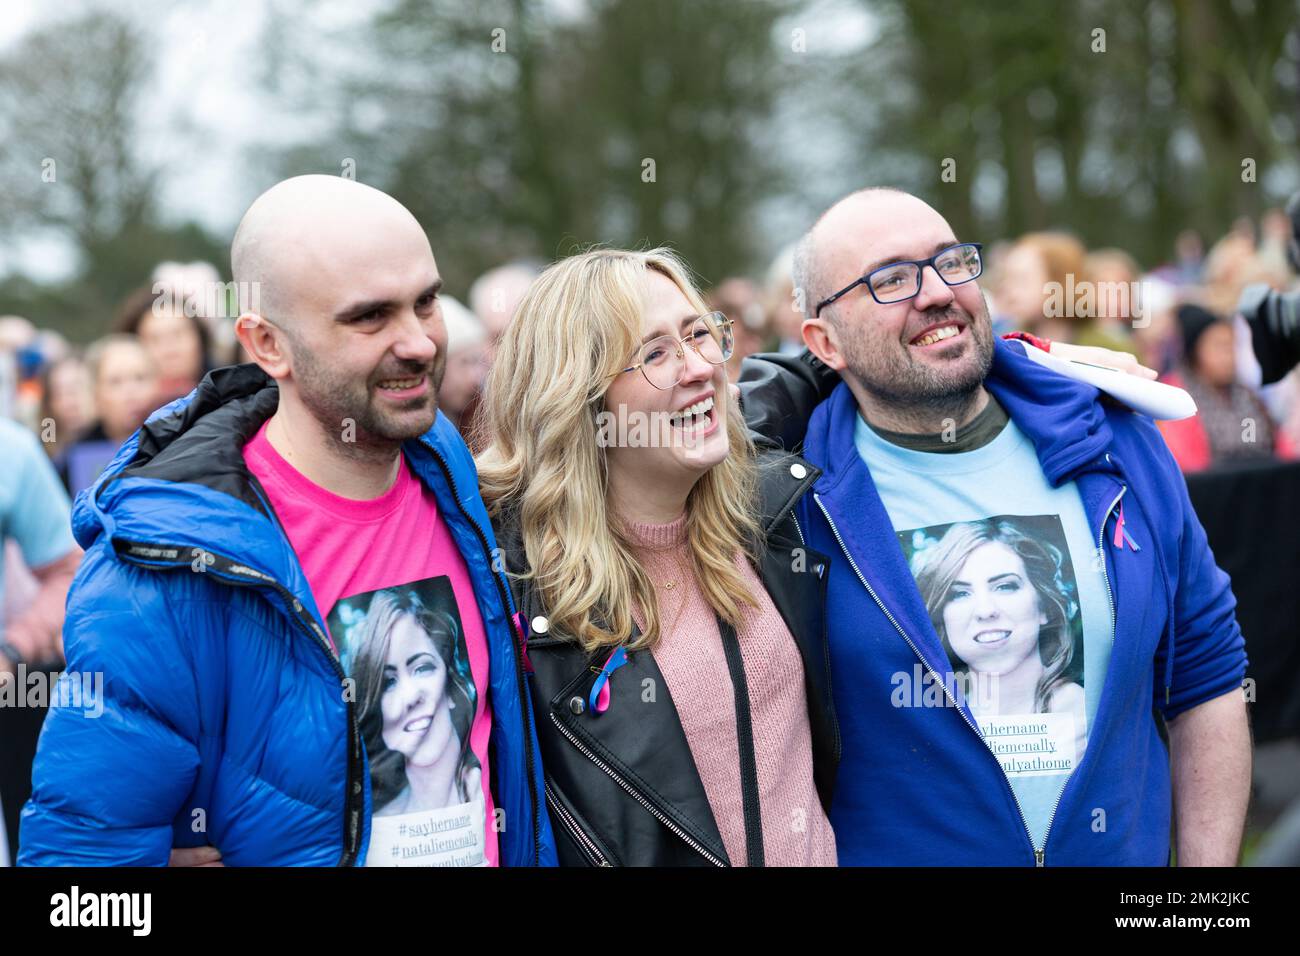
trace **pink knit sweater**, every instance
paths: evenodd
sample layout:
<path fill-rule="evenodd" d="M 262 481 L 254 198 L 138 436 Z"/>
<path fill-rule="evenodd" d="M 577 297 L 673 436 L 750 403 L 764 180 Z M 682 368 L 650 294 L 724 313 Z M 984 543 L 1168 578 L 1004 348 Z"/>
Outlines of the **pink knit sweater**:
<path fill-rule="evenodd" d="M 691 573 L 684 515 L 670 524 L 634 524 L 629 528 L 636 554 L 658 591 L 662 636 L 653 654 L 667 684 L 732 865 L 745 866 L 746 846 L 733 689 L 716 618 Z M 802 663 L 794 639 L 749 562 L 739 555 L 736 563 L 760 607 L 747 610 L 737 632 L 749 691 L 766 865 L 771 866 L 834 866 L 837 861 L 833 832 L 820 803 L 813 780 L 811 740 Z"/>

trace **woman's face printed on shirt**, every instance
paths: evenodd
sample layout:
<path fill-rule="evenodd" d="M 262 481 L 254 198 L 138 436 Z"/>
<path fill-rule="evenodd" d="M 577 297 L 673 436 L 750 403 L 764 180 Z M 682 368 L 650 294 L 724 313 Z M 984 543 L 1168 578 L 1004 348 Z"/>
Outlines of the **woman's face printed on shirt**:
<path fill-rule="evenodd" d="M 412 767 L 435 763 L 448 747 L 456 751 L 455 730 L 450 713 L 450 698 L 445 692 L 448 673 L 445 663 L 438 654 L 431 637 L 411 614 L 402 614 L 394 625 L 384 666 L 381 706 L 383 723 L 382 738 L 387 747 L 401 754 Z"/>
<path fill-rule="evenodd" d="M 974 671 L 1007 675 L 1033 655 L 1037 661 L 1039 629 L 1047 623 L 1047 615 L 1040 610 L 1038 594 L 1031 583 L 1022 558 L 1006 545 L 995 541 L 985 543 L 971 551 L 950 588 L 943 610 L 943 621 L 949 642 L 955 653 Z"/>

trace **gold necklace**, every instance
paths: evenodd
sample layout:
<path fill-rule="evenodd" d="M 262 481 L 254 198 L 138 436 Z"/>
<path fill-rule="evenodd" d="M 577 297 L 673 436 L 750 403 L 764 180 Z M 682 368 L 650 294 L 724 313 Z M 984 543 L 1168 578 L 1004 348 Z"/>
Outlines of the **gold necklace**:
<path fill-rule="evenodd" d="M 680 600 L 672 623 L 667 629 L 661 628 L 661 634 L 673 633 L 685 609 L 689 596 L 684 589 L 679 589 L 680 580 L 661 581 L 661 586 L 665 591 L 676 592 L 680 594 Z M 674 559 L 678 566 L 676 578 L 680 579 L 684 577 L 683 571 L 678 561 Z"/>

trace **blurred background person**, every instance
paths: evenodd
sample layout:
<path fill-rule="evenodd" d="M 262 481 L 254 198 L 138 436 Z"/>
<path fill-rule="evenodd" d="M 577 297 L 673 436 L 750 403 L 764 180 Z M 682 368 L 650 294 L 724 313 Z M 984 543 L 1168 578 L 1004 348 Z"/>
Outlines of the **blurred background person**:
<path fill-rule="evenodd" d="M 1212 246 L 1205 260 L 1202 286 L 1188 295 L 1204 305 L 1207 309 L 1220 315 L 1230 314 L 1234 311 L 1241 292 L 1246 285 L 1254 281 L 1266 281 L 1259 278 L 1260 270 L 1257 266 L 1253 234 L 1239 223 Z"/>
<path fill-rule="evenodd" d="M 1142 319 L 1133 323 L 1132 334 L 1133 345 L 1140 362 L 1164 375 L 1174 370 L 1182 352 L 1182 341 L 1175 313 L 1178 306 L 1178 287 L 1168 280 L 1160 278 L 1158 272 L 1142 277 L 1141 293 Z"/>
<path fill-rule="evenodd" d="M 89 369 L 96 417 L 85 433 L 73 441 L 58 463 L 60 474 L 69 493 L 73 495 L 92 484 L 120 447 L 156 407 L 157 377 L 152 357 L 137 338 L 123 334 L 113 334 L 94 343 L 87 351 L 86 362 Z"/>
<path fill-rule="evenodd" d="M 82 555 L 71 534 L 69 500 L 37 438 L 20 424 L 0 417 L 0 535 L 0 675 L 17 674 L 20 666 L 28 671 L 60 669 L 63 665 L 61 635 L 67 593 Z M 19 811 L 30 795 L 32 759 L 46 707 L 0 707 L 0 866 L 8 865 L 16 855 Z M 25 680 L 18 691 L 25 694 L 29 684 Z"/>
<path fill-rule="evenodd" d="M 29 320 L 23 317 L 15 315 L 2 315 L 0 319 L 0 350 L 18 351 L 28 346 L 36 336 L 37 330 L 34 324 Z"/>
<path fill-rule="evenodd" d="M 1201 283 L 1204 265 L 1205 249 L 1200 233 L 1193 229 L 1183 229 L 1175 239 L 1175 258 L 1174 265 L 1176 280 L 1179 284 L 1194 285 Z"/>
<path fill-rule="evenodd" d="M 468 294 L 469 307 L 482 323 L 487 335 L 486 351 L 489 362 L 501 337 L 504 333 L 528 289 L 541 270 L 540 264 L 531 261 L 519 260 L 491 269 L 477 278 L 470 287 Z"/>
<path fill-rule="evenodd" d="M 1288 250 L 1292 241 L 1293 229 L 1291 219 L 1283 209 L 1273 208 L 1266 211 L 1260 219 L 1259 242 L 1256 252 L 1256 268 L 1278 289 L 1286 284 L 1291 273 Z"/>
<path fill-rule="evenodd" d="M 1235 309 L 1234 325 L 1237 335 L 1237 364 L 1239 381 L 1257 390 L 1292 447 L 1300 447 L 1300 369 L 1294 365 L 1297 349 L 1286 347 L 1292 336 L 1285 331 L 1296 320 L 1284 321 L 1284 316 L 1296 314 L 1296 307 L 1284 304 L 1300 302 L 1300 286 L 1296 275 L 1300 268 L 1300 195 L 1298 191 L 1288 202 L 1286 210 L 1270 209 L 1262 216 L 1256 266 L 1257 284 L 1244 290 Z M 1275 306 L 1263 310 L 1262 292 Z M 1245 320 L 1246 311 L 1251 315 L 1253 326 Z M 1257 345 L 1264 350 L 1263 356 L 1255 353 Z M 1256 339 L 1256 332 L 1270 331 Z"/>
<path fill-rule="evenodd" d="M 1077 319 L 1074 332 L 1077 344 L 1096 345 L 1136 354 L 1138 350 L 1132 342 L 1132 332 L 1135 322 L 1145 322 L 1145 307 L 1140 270 L 1136 261 L 1122 249 L 1111 247 L 1088 252 L 1084 261 L 1084 275 L 1094 288 L 1094 313 L 1092 318 Z"/>
<path fill-rule="evenodd" d="M 439 299 L 447 333 L 446 362 L 443 379 L 438 391 L 438 408 L 466 435 L 465 427 L 472 415 L 465 415 L 476 403 L 480 394 L 487 368 L 487 332 L 479 318 L 469 309 L 450 296 L 440 295 Z"/>
<path fill-rule="evenodd" d="M 1105 311 L 1120 311 L 1107 305 L 1111 289 L 1092 286 L 1091 306 L 1085 292 L 1085 283 L 1096 282 L 1088 270 L 1086 247 L 1070 233 L 1050 231 L 1025 234 L 1007 251 L 1000 264 L 999 284 L 993 298 L 999 310 L 995 328 L 1023 330 L 1053 340 L 1134 353 L 1134 348 L 1116 315 L 1099 319 L 1098 302 Z M 1137 276 L 1136 264 L 1119 250 L 1107 250 L 1097 264 L 1109 281 L 1134 281 Z M 1126 286 L 1121 308 L 1132 309 Z"/>
<path fill-rule="evenodd" d="M 1153 275 L 1169 284 L 1179 287 L 1201 285 L 1205 255 L 1204 244 L 1200 234 L 1194 229 L 1182 229 L 1175 238 L 1173 259 L 1153 270 Z"/>
<path fill-rule="evenodd" d="M 52 458 L 58 459 L 74 440 L 90 428 L 95 414 L 90 372 L 83 358 L 74 351 L 46 364 L 42 376 L 39 433 L 46 451 Z"/>
<path fill-rule="evenodd" d="M 1081 278 L 1085 253 L 1082 243 L 1068 234 L 1057 232 L 1037 232 L 1021 236 L 1006 252 L 999 265 L 999 282 L 994 295 L 998 311 L 995 328 L 1017 329 L 1055 340 L 1070 341 L 1068 320 L 1062 317 L 1050 317 L 1048 301 L 1051 282 L 1064 289 L 1072 274 L 1076 281 Z"/>
<path fill-rule="evenodd" d="M 497 346 L 509 325 L 520 303 L 542 268 L 542 264 L 531 260 L 518 260 L 491 269 L 479 276 L 471 285 L 468 292 L 468 304 L 484 330 L 482 378 L 486 377 L 487 371 L 491 368 Z M 476 392 L 467 406 L 460 411 L 458 425 L 470 448 L 475 453 L 479 452 L 477 420 L 481 395 Z"/>
<path fill-rule="evenodd" d="M 724 313 L 732 322 L 734 349 L 732 356 L 727 363 L 729 381 L 738 381 L 742 359 L 765 349 L 769 335 L 766 313 L 757 288 L 753 282 L 746 278 L 734 277 L 723 280 L 707 297 L 708 308 Z"/>
<path fill-rule="evenodd" d="M 1227 462 L 1295 457 L 1290 444 L 1277 428 L 1262 400 L 1249 388 L 1237 381 L 1235 330 L 1230 322 L 1201 306 L 1186 304 L 1177 309 L 1177 320 L 1183 340 L 1183 356 L 1179 368 L 1162 380 L 1187 390 L 1195 400 L 1199 412 L 1190 419 L 1157 423 L 1182 471 L 1194 472 Z"/>
<path fill-rule="evenodd" d="M 981 255 L 984 264 L 982 290 L 984 294 L 985 303 L 989 310 L 994 333 L 999 336 L 1019 329 L 1004 314 L 1001 304 L 1000 298 L 1004 284 L 1003 276 L 1005 262 L 1015 243 L 1007 239 L 995 239 L 984 244 Z"/>
<path fill-rule="evenodd" d="M 238 343 L 234 321 L 241 312 L 240 303 L 226 300 L 226 288 L 216 267 L 208 262 L 199 261 L 184 263 L 165 261 L 155 267 L 151 277 L 153 284 L 161 283 L 200 320 L 207 332 L 207 354 L 212 367 L 219 367 L 235 363 L 238 351 Z"/>
<path fill-rule="evenodd" d="M 0 414 L 18 420 L 30 428 L 35 428 L 39 405 L 39 396 L 33 383 L 36 356 L 35 345 L 38 333 L 35 325 L 28 319 L 15 315 L 0 316 L 0 404 Z"/>
<path fill-rule="evenodd" d="M 139 289 L 125 299 L 112 326 L 115 333 L 136 336 L 147 351 L 154 369 L 156 393 L 153 407 L 159 407 L 190 392 L 211 367 L 207 326 L 196 316 L 186 316 L 183 304 L 168 293 L 156 294 L 151 287 Z"/>
<path fill-rule="evenodd" d="M 789 355 L 800 355 L 805 348 L 801 332 L 803 315 L 796 300 L 792 274 L 795 244 L 791 243 L 780 250 L 771 261 L 765 275 L 762 299 L 766 315 L 766 327 L 775 338 L 775 342 L 765 348 Z"/>

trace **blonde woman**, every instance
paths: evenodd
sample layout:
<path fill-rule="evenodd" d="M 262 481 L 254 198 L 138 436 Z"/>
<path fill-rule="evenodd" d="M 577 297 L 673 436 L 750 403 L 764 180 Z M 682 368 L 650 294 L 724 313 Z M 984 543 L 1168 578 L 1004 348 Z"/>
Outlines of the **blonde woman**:
<path fill-rule="evenodd" d="M 821 564 L 803 548 L 790 509 L 815 478 L 815 471 L 783 452 L 755 452 L 725 378 L 733 336 L 724 315 L 709 312 L 682 263 L 665 249 L 644 252 L 597 250 L 557 262 L 534 283 L 501 342 L 484 397 L 480 484 L 514 578 L 525 623 L 548 803 L 564 864 L 585 865 L 835 865 L 835 845 L 827 814 L 838 749 L 824 639 Z"/>

